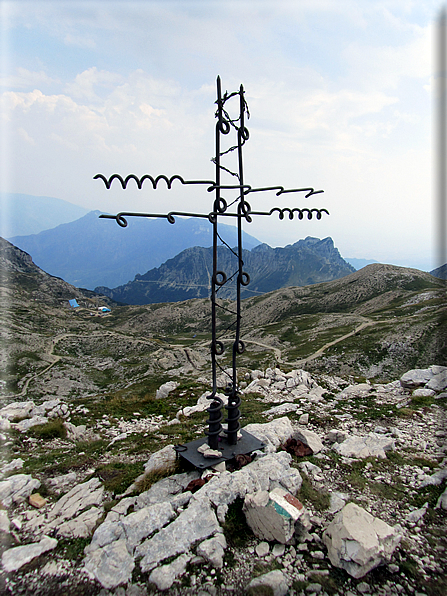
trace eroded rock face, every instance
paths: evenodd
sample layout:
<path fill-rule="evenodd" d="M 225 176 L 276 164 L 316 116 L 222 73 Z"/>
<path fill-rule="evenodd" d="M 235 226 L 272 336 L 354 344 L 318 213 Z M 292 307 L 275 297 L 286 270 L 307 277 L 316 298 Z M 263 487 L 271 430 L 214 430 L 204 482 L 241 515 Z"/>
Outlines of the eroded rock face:
<path fill-rule="evenodd" d="M 327 548 L 330 561 L 334 566 L 345 569 L 352 577 L 359 578 L 365 575 L 372 569 L 388 561 L 401 540 L 401 536 L 395 529 L 379 519 L 374 517 L 354 503 L 349 503 L 339 512 L 323 534 L 323 541 Z"/>

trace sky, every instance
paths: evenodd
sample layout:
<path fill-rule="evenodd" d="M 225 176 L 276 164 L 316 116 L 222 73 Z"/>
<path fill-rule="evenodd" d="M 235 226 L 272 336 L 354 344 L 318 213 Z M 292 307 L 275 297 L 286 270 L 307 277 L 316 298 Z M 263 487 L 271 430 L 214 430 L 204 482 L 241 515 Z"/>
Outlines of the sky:
<path fill-rule="evenodd" d="M 216 76 L 221 76 L 223 90 L 236 91 L 243 83 L 251 117 L 246 124 L 251 136 L 243 148 L 245 182 L 253 187 L 280 185 L 286 188 L 312 187 L 325 192 L 306 199 L 302 193 L 278 196 L 271 192 L 248 196 L 252 209 L 264 211 L 274 207 L 324 207 L 331 213 L 320 220 L 279 220 L 277 216 L 257 217 L 243 229 L 271 246 L 285 246 L 307 236 L 332 237 L 341 255 L 430 270 L 440 265 L 436 249 L 437 210 L 435 185 L 435 23 L 443 4 L 433 0 L 284 0 L 82 1 L 0 1 L 1 40 L 0 109 L 2 131 L 0 191 L 56 197 L 87 208 L 109 212 L 130 211 L 163 213 L 174 210 L 209 213 L 214 197 L 203 187 L 187 187 L 174 183 L 171 190 L 144 185 L 141 191 L 132 184 L 124 191 L 116 181 L 108 191 L 95 174 L 180 175 L 186 180 L 214 179 Z M 229 155 L 227 165 L 232 166 L 235 158 Z"/>

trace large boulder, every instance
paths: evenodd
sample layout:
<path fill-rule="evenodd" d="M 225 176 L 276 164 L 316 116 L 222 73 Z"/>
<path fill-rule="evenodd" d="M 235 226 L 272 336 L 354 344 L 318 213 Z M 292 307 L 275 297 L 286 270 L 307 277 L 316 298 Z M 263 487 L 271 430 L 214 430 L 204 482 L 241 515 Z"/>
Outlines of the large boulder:
<path fill-rule="evenodd" d="M 270 453 L 276 451 L 280 445 L 284 443 L 293 433 L 293 428 L 289 418 L 284 416 L 284 417 L 276 419 L 268 423 L 264 424 L 255 423 L 245 426 L 244 430 L 256 437 L 259 440 L 266 444 L 265 450 Z"/>
<path fill-rule="evenodd" d="M 336 567 L 344 569 L 354 578 L 359 578 L 364 576 L 372 569 L 384 563 L 388 562 L 401 539 L 401 535 L 395 529 L 378 518 L 376 518 L 354 503 L 348 503 L 335 517 L 323 534 L 323 541 L 327 548 L 330 561 Z"/>
<path fill-rule="evenodd" d="M 269 541 L 276 541 L 283 544 L 287 544 L 292 538 L 295 532 L 295 527 L 298 521 L 301 517 L 306 515 L 306 511 L 301 502 L 285 490 L 280 488 L 276 488 L 269 492 L 265 491 L 259 491 L 245 496 L 243 509 L 247 523 L 255 535 L 262 540 Z"/>
<path fill-rule="evenodd" d="M 414 369 L 407 372 L 401 377 L 400 382 L 402 387 L 409 388 L 411 389 L 424 386 L 430 389 L 433 389 L 437 391 L 443 391 L 447 386 L 447 367 L 439 366 L 434 365 L 426 369 Z"/>

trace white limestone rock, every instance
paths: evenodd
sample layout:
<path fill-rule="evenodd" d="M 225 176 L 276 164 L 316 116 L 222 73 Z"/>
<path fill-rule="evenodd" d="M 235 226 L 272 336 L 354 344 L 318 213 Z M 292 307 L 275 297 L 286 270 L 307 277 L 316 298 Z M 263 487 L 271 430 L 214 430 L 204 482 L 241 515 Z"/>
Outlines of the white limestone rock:
<path fill-rule="evenodd" d="M 0 510 L 0 532 L 7 533 L 11 532 L 10 531 L 10 522 L 7 511 L 5 510 Z"/>
<path fill-rule="evenodd" d="M 316 433 L 307 429 L 298 429 L 293 434 L 293 438 L 300 441 L 305 445 L 312 449 L 313 454 L 318 453 L 324 449 L 324 447 L 320 439 Z"/>
<path fill-rule="evenodd" d="M 370 384 L 366 383 L 359 383 L 361 384 L 351 385 L 349 386 L 343 390 L 343 393 L 349 395 L 358 395 L 363 393 L 367 393 L 371 392 L 373 388 Z"/>
<path fill-rule="evenodd" d="M 401 539 L 401 535 L 395 529 L 378 518 L 374 517 L 354 503 L 348 503 L 335 517 L 323 534 L 323 541 L 328 550 L 328 555 L 332 565 L 346 570 L 352 577 L 357 578 L 363 577 L 372 569 L 384 563 L 388 562 Z"/>
<path fill-rule="evenodd" d="M 169 523 L 175 514 L 174 510 L 170 503 L 164 502 L 152 505 L 131 513 L 122 519 L 121 523 L 124 530 L 127 541 L 127 545 L 130 553 L 146 538 Z"/>
<path fill-rule="evenodd" d="M 197 548 L 197 555 L 201 556 L 215 568 L 223 568 L 223 558 L 227 545 L 226 540 L 223 534 L 219 533 L 213 537 L 202 542 Z"/>
<path fill-rule="evenodd" d="M 95 550 L 86 558 L 84 568 L 90 578 L 98 580 L 104 588 L 111 589 L 128 582 L 131 578 L 133 569 L 135 565 L 133 556 L 128 552 L 125 540 L 121 539 L 110 543 L 103 547 Z"/>
<path fill-rule="evenodd" d="M 394 450 L 395 446 L 395 442 L 393 438 L 376 433 L 370 433 L 367 435 L 362 437 L 358 436 L 351 436 L 341 443 L 335 443 L 331 448 L 344 457 L 350 457 L 363 459 L 369 457 L 378 457 L 383 459 L 387 458 L 385 452 L 388 451 Z"/>
<path fill-rule="evenodd" d="M 169 394 L 171 392 L 177 388 L 178 387 L 178 383 L 174 381 L 168 381 L 159 387 L 159 388 L 156 392 L 155 399 L 165 399 Z"/>
<path fill-rule="evenodd" d="M 17 423 L 12 423 L 12 427 L 21 432 L 25 432 L 34 426 L 38 426 L 46 424 L 49 422 L 49 418 L 42 416 L 34 416 L 34 417 L 27 419 L 21 421 Z"/>
<path fill-rule="evenodd" d="M 143 540 L 166 525 L 175 516 L 175 512 L 170 504 L 166 502 L 161 502 L 146 507 L 120 518 L 118 513 L 114 512 L 119 518 L 115 520 L 108 518 L 96 529 L 91 542 L 84 550 L 85 554 L 88 556 L 96 550 L 104 547 L 113 542 L 120 540 L 125 540 L 129 552 L 132 553 L 137 545 Z"/>
<path fill-rule="evenodd" d="M 221 529 L 214 512 L 208 500 L 201 499 L 199 500 L 192 500 L 187 509 L 181 512 L 175 520 L 152 537 L 146 540 L 136 548 L 135 555 L 142 558 L 140 565 L 143 572 L 150 571 L 160 562 L 169 557 L 187 552 L 191 546 L 218 533 Z"/>
<path fill-rule="evenodd" d="M 306 511 L 302 503 L 285 490 L 280 488 L 276 488 L 270 492 L 264 491 L 259 491 L 245 496 L 243 508 L 247 523 L 257 537 L 263 540 L 270 541 L 274 540 L 282 544 L 289 543 L 295 532 L 295 525 L 297 521 Z"/>
<path fill-rule="evenodd" d="M 325 435 L 324 439 L 331 443 L 341 443 L 347 439 L 347 434 L 344 430 L 333 429 L 329 431 Z"/>
<path fill-rule="evenodd" d="M 5 431 L 9 431 L 11 428 L 11 422 L 6 418 L 0 417 L 0 431 L 5 432 Z"/>
<path fill-rule="evenodd" d="M 273 596 L 284 596 L 288 593 L 289 587 L 289 582 L 281 570 L 275 570 L 252 579 L 246 587 L 246 593 L 250 596 L 267 593 L 265 588 L 270 589 Z"/>
<path fill-rule="evenodd" d="M 439 497 L 435 508 L 437 509 L 441 508 L 442 509 L 447 510 L 447 487 L 442 494 Z"/>
<path fill-rule="evenodd" d="M 447 367 L 443 371 L 437 374 L 434 374 L 433 378 L 427 383 L 425 387 L 430 390 L 438 392 L 443 391 L 447 388 Z M 433 369 L 435 367 L 432 367 L 432 371 Z"/>
<path fill-rule="evenodd" d="M 199 478 L 200 474 L 196 471 L 186 473 L 176 474 L 159 481 L 146 491 L 142 493 L 136 498 L 135 509 L 137 510 L 152 504 L 162 502 L 174 502 L 192 480 Z"/>
<path fill-rule="evenodd" d="M 443 481 L 443 480 L 447 478 L 447 467 L 442 469 L 438 470 L 430 476 L 426 476 L 422 481 L 419 486 L 421 488 L 431 485 L 436 486 L 440 485 Z"/>
<path fill-rule="evenodd" d="M 148 461 L 144 466 L 145 474 L 147 474 L 156 470 L 163 470 L 167 468 L 172 468 L 175 466 L 177 455 L 173 445 L 169 445 L 156 452 L 151 455 Z"/>
<path fill-rule="evenodd" d="M 16 474 L 3 481 L 0 482 L 0 501 L 5 507 L 9 507 L 13 503 L 17 503 L 22 502 L 26 499 L 41 486 L 40 480 L 34 479 L 31 475 L 21 474 Z"/>
<path fill-rule="evenodd" d="M 62 536 L 68 538 L 86 538 L 91 535 L 97 523 L 104 511 L 103 507 L 92 507 L 86 511 L 85 511 L 78 516 L 61 524 L 56 530 L 58 536 Z"/>
<path fill-rule="evenodd" d="M 293 427 L 288 417 L 282 417 L 265 424 L 250 424 L 244 427 L 244 430 L 256 437 L 258 440 L 263 441 L 266 445 L 265 450 L 270 453 L 275 452 L 279 446 L 292 436 L 293 432 Z"/>
<path fill-rule="evenodd" d="M 15 402 L 8 405 L 0 409 L 0 417 L 8 419 L 10 421 L 16 419 L 24 419 L 29 417 L 35 405 L 33 401 L 28 401 L 24 402 Z"/>
<path fill-rule="evenodd" d="M 287 402 L 277 406 L 275 406 L 263 412 L 263 416 L 272 417 L 278 415 L 283 415 L 292 412 L 297 412 L 299 409 L 299 405 L 293 403 Z"/>
<path fill-rule="evenodd" d="M 58 542 L 56 539 L 44 536 L 38 543 L 34 543 L 12 548 L 5 551 L 2 556 L 2 561 L 3 569 L 7 572 L 12 572 L 17 570 L 27 563 L 38 557 L 42 554 L 57 547 Z"/>
<path fill-rule="evenodd" d="M 271 453 L 251 463 L 240 470 L 232 473 L 225 472 L 215 476 L 195 493 L 194 497 L 199 499 L 204 498 L 208 499 L 217 507 L 231 504 L 237 497 L 244 498 L 247 493 L 253 493 L 261 490 L 270 491 L 277 487 L 281 487 L 295 495 L 302 483 L 302 479 L 297 469 L 290 466 L 292 458 L 286 451 L 276 453 Z"/>
<path fill-rule="evenodd" d="M 84 483 L 77 485 L 66 494 L 58 500 L 48 516 L 50 522 L 56 520 L 59 524 L 62 519 L 71 519 L 84 510 L 92 506 L 98 506 L 102 504 L 104 496 L 104 488 L 98 478 L 94 478 Z"/>
<path fill-rule="evenodd" d="M 432 367 L 425 369 L 413 369 L 407 372 L 401 377 L 400 382 L 401 386 L 409 389 L 425 386 L 436 376 L 443 373 L 447 368 L 443 367 L 432 366 Z M 432 386 L 427 388 L 433 388 Z"/>
<path fill-rule="evenodd" d="M 24 460 L 20 458 L 16 458 L 4 466 L 2 467 L 1 472 L 2 475 L 12 471 L 15 470 L 21 469 L 23 468 Z"/>
<path fill-rule="evenodd" d="M 160 566 L 152 571 L 149 577 L 149 583 L 155 584 L 158 590 L 164 591 L 169 589 L 172 585 L 177 577 L 182 575 L 185 573 L 187 565 L 192 558 L 192 554 L 182 554 L 169 564 Z"/>
<path fill-rule="evenodd" d="M 73 441 L 94 441 L 99 439 L 99 436 L 94 433 L 91 429 L 87 429 L 86 425 L 82 425 L 76 426 L 69 422 L 65 421 L 64 426 L 67 432 L 67 439 Z M 111 442 L 113 443 L 117 438 L 116 438 Z"/>
<path fill-rule="evenodd" d="M 195 413 L 205 411 L 210 405 L 213 402 L 207 398 L 212 394 L 209 391 L 202 394 L 199 398 L 195 406 L 187 406 L 182 409 L 178 411 L 176 415 L 178 419 L 182 416 L 188 417 Z M 228 403 L 228 396 L 221 393 L 217 393 L 216 396 L 222 399 L 223 404 L 225 407 Z"/>
<path fill-rule="evenodd" d="M 48 479 L 47 482 L 51 487 L 54 492 L 60 492 L 64 491 L 71 486 L 77 482 L 77 477 L 76 472 L 70 472 L 70 473 Z"/>

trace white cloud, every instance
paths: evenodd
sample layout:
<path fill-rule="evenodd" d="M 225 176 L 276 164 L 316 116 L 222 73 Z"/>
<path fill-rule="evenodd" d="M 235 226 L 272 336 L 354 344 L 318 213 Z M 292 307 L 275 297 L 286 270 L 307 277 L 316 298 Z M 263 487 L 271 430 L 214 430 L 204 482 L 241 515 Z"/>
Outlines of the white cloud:
<path fill-rule="evenodd" d="M 22 67 L 17 67 L 14 74 L 0 77 L 0 86 L 7 88 L 16 88 L 23 89 L 31 87 L 36 87 L 42 85 L 54 84 L 60 82 L 57 78 L 53 78 L 43 71 L 35 72 L 30 71 Z"/>

